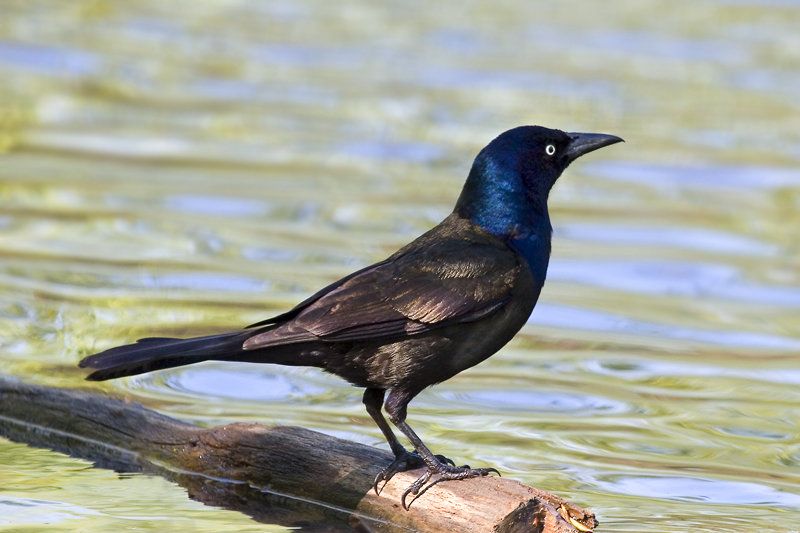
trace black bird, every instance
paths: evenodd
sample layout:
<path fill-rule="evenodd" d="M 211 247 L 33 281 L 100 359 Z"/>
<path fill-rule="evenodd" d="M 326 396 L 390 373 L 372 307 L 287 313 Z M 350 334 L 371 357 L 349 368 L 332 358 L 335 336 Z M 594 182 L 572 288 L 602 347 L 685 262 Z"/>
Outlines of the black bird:
<path fill-rule="evenodd" d="M 522 126 L 504 132 L 478 153 L 454 210 L 444 221 L 384 260 L 353 273 L 317 292 L 289 311 L 236 331 L 188 339 L 149 337 L 87 357 L 79 365 L 93 369 L 87 380 L 104 380 L 209 360 L 254 362 L 319 367 L 365 389 L 363 403 L 389 443 L 396 459 L 375 478 L 375 489 L 399 471 L 425 466 L 428 470 L 403 493 L 402 504 L 406 508 L 406 497 L 441 481 L 483 476 L 497 471 L 491 468 L 456 467 L 449 459 L 433 454 L 406 422 L 407 405 L 422 389 L 447 379 L 491 356 L 507 343 L 525 323 L 533 309 L 545 281 L 551 249 L 552 228 L 547 205 L 548 194 L 561 173 L 576 157 L 623 140 L 607 134 L 572 133 L 536 126 Z M 381 412 L 382 403 L 392 422 L 413 444 L 415 452 L 408 452 L 400 443 Z"/>

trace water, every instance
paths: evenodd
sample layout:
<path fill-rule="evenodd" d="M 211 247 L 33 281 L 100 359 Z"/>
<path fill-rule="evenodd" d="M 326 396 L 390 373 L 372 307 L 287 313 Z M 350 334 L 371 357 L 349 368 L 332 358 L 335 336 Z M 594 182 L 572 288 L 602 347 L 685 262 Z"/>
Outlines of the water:
<path fill-rule="evenodd" d="M 419 3 L 321 2 L 39 2 L 6 0 L 0 25 L 0 358 L 2 373 L 57 386 L 84 385 L 75 363 L 86 354 L 145 335 L 200 334 L 250 323 L 291 306 L 324 284 L 389 254 L 448 214 L 476 151 L 500 131 L 524 123 L 619 134 L 629 142 L 594 154 L 569 169 L 550 197 L 556 233 L 550 278 L 529 324 L 501 354 L 420 396 L 411 405 L 410 420 L 435 451 L 474 465 L 492 464 L 511 477 L 557 492 L 597 511 L 603 531 L 790 531 L 800 516 L 800 365 L 800 129 L 800 36 L 800 7 L 792 1 L 620 2 L 595 8 L 570 2 Z M 58 454 L 0 440 L 0 530 L 75 531 L 141 530 L 262 531 L 266 528 L 237 513 L 193 503 L 178 487 L 152 476 L 115 474 Z M 385 447 L 361 405 L 359 390 L 314 370 L 248 365 L 205 364 L 96 385 L 200 425 L 242 420 L 299 425 Z"/>

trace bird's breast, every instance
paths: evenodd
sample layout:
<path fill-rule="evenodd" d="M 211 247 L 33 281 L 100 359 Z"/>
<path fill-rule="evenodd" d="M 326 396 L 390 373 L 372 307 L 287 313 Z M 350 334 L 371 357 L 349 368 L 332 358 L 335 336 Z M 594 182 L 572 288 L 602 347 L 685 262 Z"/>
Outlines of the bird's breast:
<path fill-rule="evenodd" d="M 509 240 L 508 245 L 514 250 L 527 266 L 534 285 L 539 285 L 536 289 L 537 296 L 545 282 L 551 251 L 551 242 L 550 231 L 544 232 L 532 232 Z"/>
<path fill-rule="evenodd" d="M 449 359 L 446 366 L 452 375 L 481 362 L 495 353 L 508 343 L 526 323 L 537 301 L 541 288 L 528 269 L 522 268 L 519 273 L 510 299 L 503 307 L 486 317 L 472 323 L 462 325 L 446 335 L 452 340 Z"/>

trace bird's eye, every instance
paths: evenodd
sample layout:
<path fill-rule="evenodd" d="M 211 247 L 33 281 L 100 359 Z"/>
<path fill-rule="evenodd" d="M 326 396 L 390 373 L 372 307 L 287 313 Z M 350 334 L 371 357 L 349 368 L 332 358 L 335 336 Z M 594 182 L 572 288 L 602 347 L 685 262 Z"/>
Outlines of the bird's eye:
<path fill-rule="evenodd" d="M 548 144 L 545 149 L 546 154 L 551 156 L 554 155 L 554 154 L 556 150 L 555 146 L 552 144 Z"/>

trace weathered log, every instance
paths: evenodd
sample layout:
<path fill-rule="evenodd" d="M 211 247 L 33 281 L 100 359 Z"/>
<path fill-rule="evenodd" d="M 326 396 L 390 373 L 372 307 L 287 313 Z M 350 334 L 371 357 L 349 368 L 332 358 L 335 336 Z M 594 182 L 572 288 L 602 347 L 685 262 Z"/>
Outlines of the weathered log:
<path fill-rule="evenodd" d="M 13 379 L 0 378 L 0 436 L 39 447 L 45 447 L 96 462 L 98 466 L 127 472 L 141 471 L 159 474 L 185 487 L 190 497 L 211 505 L 239 510 L 260 521 L 301 527 L 316 531 L 334 531 L 353 528 L 363 531 L 423 531 L 564 533 L 591 530 L 597 525 L 594 515 L 550 493 L 504 478 L 492 477 L 437 484 L 413 502 L 408 512 L 400 506 L 401 492 L 423 472 L 419 470 L 398 474 L 376 495 L 372 488 L 373 476 L 392 460 L 389 452 L 297 427 L 275 427 L 238 423 L 205 429 L 159 414 L 140 405 L 85 390 L 69 390 L 25 384 Z"/>

